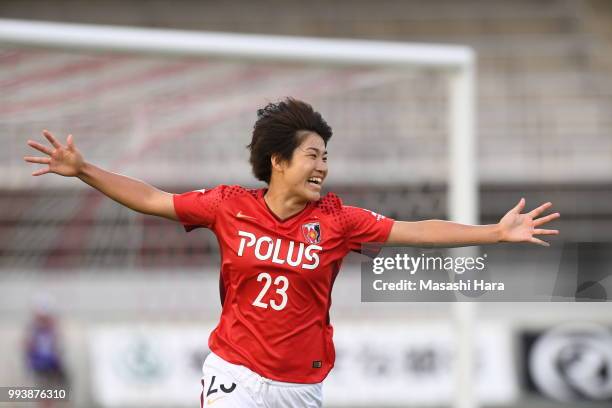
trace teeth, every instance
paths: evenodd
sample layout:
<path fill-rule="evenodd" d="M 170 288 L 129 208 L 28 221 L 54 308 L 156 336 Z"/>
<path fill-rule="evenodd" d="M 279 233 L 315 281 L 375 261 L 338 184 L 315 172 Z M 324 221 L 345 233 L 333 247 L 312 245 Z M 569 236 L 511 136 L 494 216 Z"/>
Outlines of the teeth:
<path fill-rule="evenodd" d="M 309 182 L 313 182 L 317 184 L 321 184 L 322 182 L 322 178 L 317 177 L 313 177 L 308 179 Z"/>

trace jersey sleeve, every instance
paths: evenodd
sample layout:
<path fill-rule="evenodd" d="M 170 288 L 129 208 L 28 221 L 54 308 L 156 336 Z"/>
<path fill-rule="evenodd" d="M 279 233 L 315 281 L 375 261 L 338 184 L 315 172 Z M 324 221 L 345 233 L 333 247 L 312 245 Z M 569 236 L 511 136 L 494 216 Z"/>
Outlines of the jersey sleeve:
<path fill-rule="evenodd" d="M 393 226 L 394 220 L 366 209 L 350 206 L 342 206 L 343 217 L 346 221 L 346 237 L 349 250 L 362 253 L 362 244 L 371 243 L 385 243 Z"/>
<path fill-rule="evenodd" d="M 186 231 L 190 231 L 198 227 L 213 228 L 220 205 L 224 198 L 225 185 L 221 185 L 211 189 L 205 189 L 188 192 L 181 194 L 175 194 L 173 197 L 174 206 L 176 214 Z"/>

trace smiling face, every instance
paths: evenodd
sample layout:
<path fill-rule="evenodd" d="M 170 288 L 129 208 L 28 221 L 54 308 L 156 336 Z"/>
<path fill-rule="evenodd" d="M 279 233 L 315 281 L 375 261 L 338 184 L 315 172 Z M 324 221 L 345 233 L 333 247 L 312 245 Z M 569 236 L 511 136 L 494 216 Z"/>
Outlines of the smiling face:
<path fill-rule="evenodd" d="M 303 138 L 302 141 L 294 151 L 290 161 L 280 161 L 273 158 L 272 181 L 280 185 L 290 193 L 304 201 L 316 201 L 320 199 L 322 186 L 328 172 L 326 147 L 324 141 L 317 133 L 307 131 L 297 132 Z"/>

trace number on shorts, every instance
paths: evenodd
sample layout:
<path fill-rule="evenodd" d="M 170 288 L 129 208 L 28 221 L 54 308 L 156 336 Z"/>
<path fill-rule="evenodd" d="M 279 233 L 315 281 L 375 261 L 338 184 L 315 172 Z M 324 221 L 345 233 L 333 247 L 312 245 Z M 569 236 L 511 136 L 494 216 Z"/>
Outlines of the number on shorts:
<path fill-rule="evenodd" d="M 275 292 L 283 298 L 279 305 L 275 299 L 270 299 L 269 304 L 273 309 L 278 311 L 283 309 L 287 303 L 287 296 L 286 291 L 289 285 L 288 279 L 282 275 L 278 275 L 273 283 L 277 287 Z M 262 302 L 263 298 L 272 284 L 272 279 L 271 275 L 265 272 L 263 272 L 258 275 L 257 280 L 259 282 L 265 280 L 264 286 L 257 297 L 252 304 L 257 307 L 265 308 L 269 307 L 267 303 Z"/>

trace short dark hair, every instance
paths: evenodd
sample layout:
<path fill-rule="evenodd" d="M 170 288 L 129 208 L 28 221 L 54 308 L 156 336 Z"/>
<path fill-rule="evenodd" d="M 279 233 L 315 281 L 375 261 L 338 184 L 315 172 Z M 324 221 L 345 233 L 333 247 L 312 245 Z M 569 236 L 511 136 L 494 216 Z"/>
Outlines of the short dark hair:
<path fill-rule="evenodd" d="M 308 131 L 315 132 L 320 135 L 326 145 L 332 134 L 332 129 L 322 117 L 320 113 L 314 110 L 310 104 L 293 98 L 289 97 L 279 102 L 269 103 L 263 108 L 257 111 L 257 120 L 254 126 L 251 143 L 247 146 L 250 151 L 250 161 L 254 177 L 269 184 L 272 170 L 271 161 L 272 156 L 276 155 L 282 160 L 290 162 L 294 151 L 300 144 L 306 135 L 299 131 Z"/>

